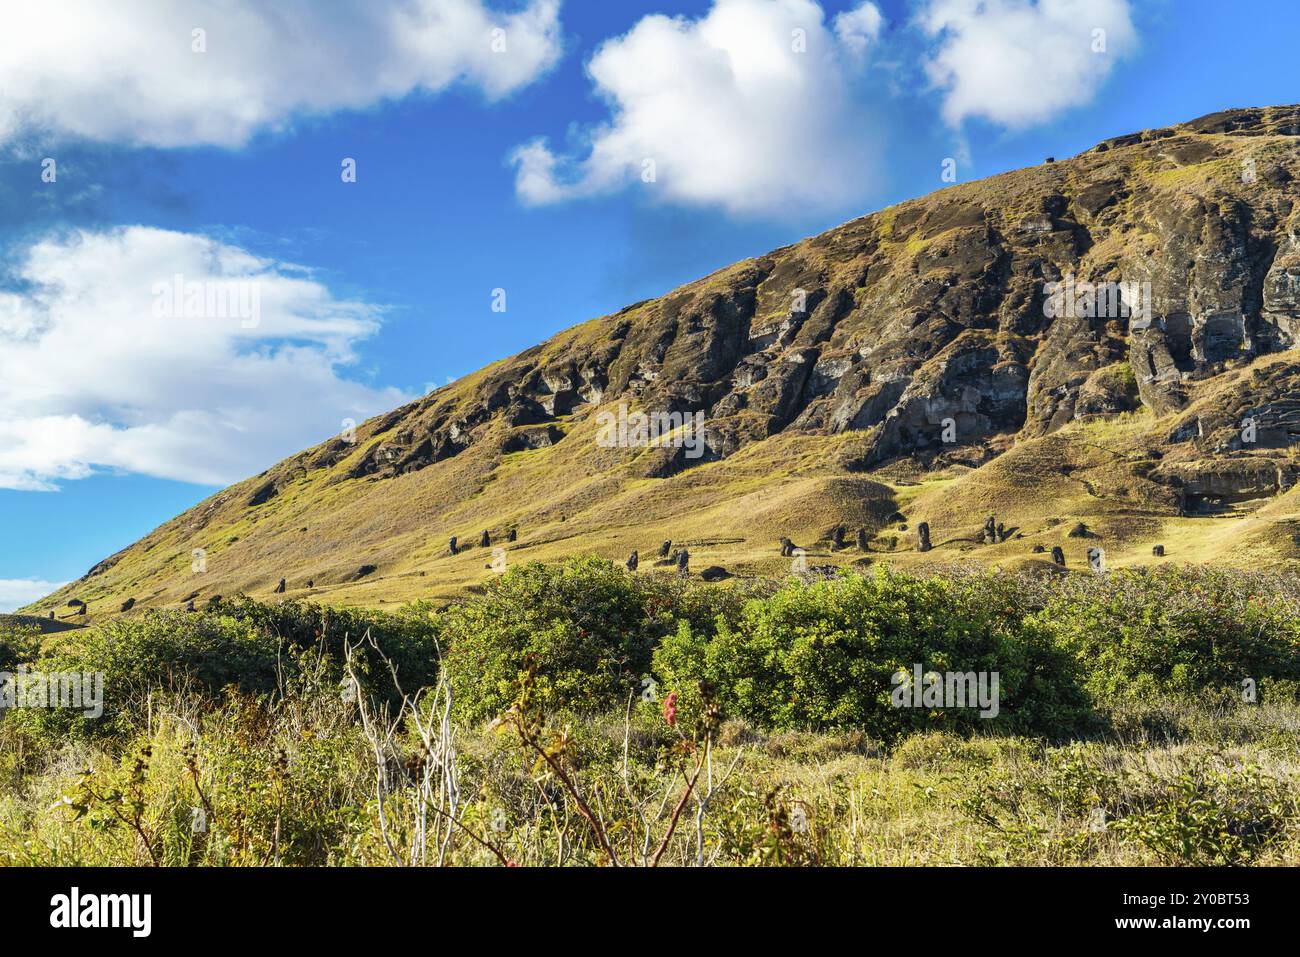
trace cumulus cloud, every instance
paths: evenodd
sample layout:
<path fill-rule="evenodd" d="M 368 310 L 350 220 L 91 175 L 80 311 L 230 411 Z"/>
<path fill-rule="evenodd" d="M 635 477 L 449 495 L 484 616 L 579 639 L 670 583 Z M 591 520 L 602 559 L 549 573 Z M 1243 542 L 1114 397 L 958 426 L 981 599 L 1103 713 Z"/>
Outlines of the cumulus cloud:
<path fill-rule="evenodd" d="M 339 299 L 302 267 L 267 260 L 205 236 L 136 226 L 101 232 L 80 231 L 39 241 L 22 252 L 6 289 L 0 292 L 0 488 L 52 489 L 58 481 L 82 478 L 101 468 L 220 486 L 251 475 L 284 456 L 341 430 L 344 418 L 364 419 L 407 398 L 395 390 L 376 390 L 340 375 L 355 358 L 354 345 L 377 330 L 380 310 L 368 304 Z"/>
<path fill-rule="evenodd" d="M 835 18 L 833 24 L 835 33 L 841 44 L 858 56 L 865 55 L 869 47 L 877 41 L 884 24 L 884 18 L 878 8 L 871 3 L 864 3 L 857 7 L 839 14 Z"/>
<path fill-rule="evenodd" d="M 57 3 L 6 2 L 0 40 L 0 142 L 32 131 L 157 147 L 197 145 L 240 146 L 259 130 L 282 128 L 296 115 L 362 108 L 413 93 L 434 93 L 460 82 L 479 89 L 489 99 L 501 98 L 536 79 L 556 62 L 561 52 L 558 0 L 531 0 L 513 13 L 496 12 L 483 0 L 353 0 L 344 4 L 314 0 L 166 0 L 61 0 Z"/>
<path fill-rule="evenodd" d="M 981 117 L 1008 127 L 1023 127 L 1046 120 L 1065 109 L 1089 103 L 1116 63 L 1137 47 L 1137 36 L 1126 0 L 933 0 L 918 16 L 923 29 L 938 40 L 938 48 L 925 64 L 930 79 L 944 91 L 943 115 L 954 126 L 969 117 Z"/>
<path fill-rule="evenodd" d="M 32 602 L 62 587 L 63 583 L 57 583 L 34 579 L 0 579 L 0 613 L 11 612 Z"/>
<path fill-rule="evenodd" d="M 655 15 L 643 18 L 626 34 L 603 42 L 589 62 L 588 72 L 596 92 L 610 105 L 610 121 L 582 132 L 572 154 L 559 154 L 542 137 L 524 144 L 513 153 L 517 194 L 527 204 L 542 204 L 614 191 L 640 182 L 666 200 L 745 213 L 781 211 L 797 206 L 831 207 L 862 194 L 872 132 L 850 90 L 863 53 L 879 34 L 883 20 L 874 4 L 864 3 L 840 15 L 829 29 L 815 0 L 717 0 L 701 19 Z"/>

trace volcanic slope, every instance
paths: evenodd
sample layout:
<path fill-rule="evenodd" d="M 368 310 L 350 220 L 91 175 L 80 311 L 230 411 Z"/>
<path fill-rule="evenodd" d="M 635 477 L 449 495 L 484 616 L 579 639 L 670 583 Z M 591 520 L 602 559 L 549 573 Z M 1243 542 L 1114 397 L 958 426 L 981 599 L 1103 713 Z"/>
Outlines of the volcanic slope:
<path fill-rule="evenodd" d="M 465 594 L 506 563 L 592 553 L 622 560 L 636 548 L 643 572 L 656 570 L 661 542 L 689 549 L 692 573 L 716 565 L 737 576 L 789 574 L 777 540 L 788 536 L 809 566 L 970 560 L 997 565 L 1050 564 L 1052 547 L 1063 547 L 1068 568 L 1085 569 L 1089 547 L 1103 548 L 1110 568 L 1167 561 L 1294 568 L 1300 559 L 1300 502 L 1295 491 L 1300 437 L 1300 277 L 1300 106 L 1235 110 L 1109 140 L 1073 158 L 953 187 L 891 207 L 574 328 L 358 427 L 354 441 L 334 438 L 218 493 L 28 609 L 65 615 L 69 598 L 88 603 L 87 620 L 159 607 L 239 593 L 270 598 L 282 577 L 288 596 L 370 606 Z M 606 447 L 600 415 L 631 411 L 704 415 L 702 455 L 690 457 L 687 447 Z M 1150 322 L 1114 315 L 1047 315 L 1045 285 L 1070 279 L 1150 290 Z M 933 549 L 918 550 L 917 523 L 928 522 Z M 991 515 L 1004 533 L 986 544 L 982 526 Z"/>

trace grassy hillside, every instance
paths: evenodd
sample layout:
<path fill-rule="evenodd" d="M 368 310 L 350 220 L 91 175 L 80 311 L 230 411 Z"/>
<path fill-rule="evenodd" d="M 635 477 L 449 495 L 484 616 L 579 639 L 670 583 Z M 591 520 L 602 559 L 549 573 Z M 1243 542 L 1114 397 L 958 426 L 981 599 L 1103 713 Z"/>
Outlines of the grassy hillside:
<path fill-rule="evenodd" d="M 216 593 L 271 597 L 280 577 L 287 578 L 286 596 L 375 608 L 423 598 L 448 601 L 493 578 L 492 550 L 479 547 L 479 531 L 488 529 L 510 563 L 592 554 L 622 561 L 634 549 L 650 564 L 665 539 L 689 549 L 694 571 L 717 564 L 738 576 L 785 576 L 792 563 L 780 556 L 778 539 L 784 535 L 806 550 L 809 564 L 847 566 L 884 562 L 911 568 L 964 559 L 1006 567 L 1049 563 L 1052 546 L 1064 547 L 1069 568 L 1084 571 L 1088 546 L 1099 545 L 1113 568 L 1175 562 L 1212 563 L 1242 568 L 1299 567 L 1300 502 L 1294 490 L 1209 515 L 1179 516 L 1167 488 L 1140 475 L 1143 453 L 1170 423 L 1141 411 L 1112 419 L 1074 423 L 1049 436 L 1023 440 L 985 465 L 923 470 L 904 460 L 864 474 L 837 466 L 836 457 L 856 436 L 775 436 L 727 458 L 660 480 L 588 471 L 584 461 L 594 447 L 594 421 L 571 424 L 573 442 L 503 455 L 486 446 L 468 451 L 443 467 L 356 486 L 332 483 L 329 469 L 306 474 L 280 499 L 255 511 L 213 503 L 207 524 L 194 529 L 177 519 L 128 551 L 109 573 L 74 584 L 29 609 L 72 616 L 62 605 L 72 596 L 88 603 L 90 621 L 113 615 L 119 603 L 135 596 L 139 607 L 175 607 L 196 592 L 200 604 Z M 1013 536 L 1000 544 L 983 545 L 979 534 L 989 514 L 1005 524 Z M 915 525 L 929 522 L 934 548 L 926 554 L 916 551 Z M 207 550 L 207 572 L 193 572 L 191 546 Z M 868 530 L 871 551 L 863 553 L 852 542 L 856 528 Z M 834 526 L 846 528 L 847 549 L 831 549 Z M 1073 539 L 1068 533 L 1082 520 L 1096 537 Z M 446 553 L 451 534 L 461 539 L 461 554 Z M 379 570 L 358 580 L 354 573 L 366 563 Z M 253 481 L 222 495 L 236 499 Z M 474 495 L 457 491 L 460 482 L 473 483 Z M 1165 544 L 1165 558 L 1152 556 L 1154 544 Z M 519 529 L 516 543 L 504 541 L 510 527 Z M 238 521 L 223 521 L 226 510 L 240 516 Z"/>
<path fill-rule="evenodd" d="M 25 611 L 70 618 L 69 599 L 86 602 L 89 622 L 241 593 L 269 599 L 283 577 L 287 596 L 377 609 L 422 597 L 442 602 L 473 592 L 500 570 L 491 549 L 504 547 L 506 564 L 592 554 L 623 561 L 634 548 L 647 568 L 666 539 L 690 551 L 692 572 L 716 565 L 741 578 L 785 575 L 791 568 L 777 541 L 791 538 L 813 566 L 887 562 L 909 568 L 960 559 L 1008 567 L 1049 564 L 1052 546 L 1064 547 L 1069 569 L 1083 569 L 1089 547 L 1102 547 L 1111 568 L 1179 562 L 1294 569 L 1300 560 L 1295 487 L 1300 370 L 1291 331 L 1300 321 L 1300 261 L 1294 185 L 1300 178 L 1300 108 L 1240 110 L 1109 141 L 1077 157 L 946 189 L 881 211 L 575 328 L 337 437 L 213 496 Z M 1045 319 L 1043 283 L 1069 274 L 1096 281 L 1150 281 L 1158 323 L 1144 332 L 1119 319 Z M 601 448 L 597 417 L 620 408 L 705 413 L 707 453 L 693 461 L 672 448 Z M 980 531 L 990 515 L 1011 530 L 1006 541 L 982 545 Z M 1235 436 L 1245 416 L 1258 418 L 1261 438 L 1247 445 Z M 916 551 L 916 525 L 928 521 L 935 550 Z M 956 422 L 956 442 L 938 438 L 946 419 Z M 830 548 L 838 526 L 851 547 Z M 1070 537 L 1081 521 L 1091 537 Z M 852 545 L 861 528 L 869 550 Z"/>

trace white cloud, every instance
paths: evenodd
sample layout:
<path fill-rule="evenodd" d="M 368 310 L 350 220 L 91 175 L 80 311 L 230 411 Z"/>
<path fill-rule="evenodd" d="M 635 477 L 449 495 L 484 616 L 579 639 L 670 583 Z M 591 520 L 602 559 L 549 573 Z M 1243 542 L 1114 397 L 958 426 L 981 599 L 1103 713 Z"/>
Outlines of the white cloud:
<path fill-rule="evenodd" d="M 60 480 L 79 479 L 103 467 L 220 486 L 248 476 L 285 456 L 341 430 L 344 417 L 359 420 L 404 401 L 397 389 L 377 390 L 341 377 L 340 369 L 354 360 L 353 345 L 378 329 L 378 308 L 337 298 L 302 268 L 265 260 L 206 236 L 129 226 L 108 232 L 79 232 L 40 241 L 18 256 L 10 291 L 0 291 L 0 488 L 50 489 Z M 191 300 L 168 312 L 168 295 L 179 275 L 186 291 L 234 292 L 224 313 L 219 299 Z"/>
<path fill-rule="evenodd" d="M 32 602 L 60 588 L 65 584 L 33 579 L 0 579 L 0 613 L 11 612 Z"/>
<path fill-rule="evenodd" d="M 925 32 L 940 39 L 938 49 L 925 65 L 932 82 L 945 91 L 943 115 L 954 126 L 969 117 L 982 117 L 1008 127 L 1022 127 L 1047 120 L 1061 111 L 1088 103 L 1108 76 L 1117 60 L 1130 54 L 1137 46 L 1137 34 L 1131 19 L 1128 0 L 932 0 L 918 17 Z"/>
<path fill-rule="evenodd" d="M 842 12 L 835 17 L 833 23 L 835 33 L 841 44 L 858 56 L 864 55 L 870 46 L 877 41 L 884 24 L 883 16 L 877 7 L 868 2 L 850 10 Z"/>
<path fill-rule="evenodd" d="M 610 104 L 610 122 L 584 132 L 579 155 L 557 155 L 543 138 L 524 144 L 514 154 L 517 193 L 525 203 L 540 204 L 615 191 L 635 182 L 668 200 L 744 213 L 783 211 L 798 206 L 825 208 L 856 198 L 869 186 L 870 126 L 851 96 L 852 74 L 867 45 L 880 33 L 880 12 L 868 2 L 836 19 L 834 33 L 826 27 L 822 8 L 813 0 L 718 0 L 700 20 L 654 15 L 643 18 L 626 34 L 602 43 L 587 66 L 597 93 Z M 645 161 L 653 160 L 654 183 L 644 183 Z"/>
<path fill-rule="evenodd" d="M 497 13 L 483 0 L 354 0 L 345 4 L 315 0 L 165 0 L 60 0 L 56 2 L 0 1 L 0 143 L 30 130 L 164 148 L 191 145 L 239 146 L 260 130 L 284 127 L 296 115 L 367 107 L 389 98 L 437 92 L 459 82 L 478 88 L 488 99 L 500 98 L 536 79 L 556 62 L 561 52 L 558 0 L 530 0 L 517 12 Z M 193 51 L 193 30 L 204 29 L 205 53 Z"/>

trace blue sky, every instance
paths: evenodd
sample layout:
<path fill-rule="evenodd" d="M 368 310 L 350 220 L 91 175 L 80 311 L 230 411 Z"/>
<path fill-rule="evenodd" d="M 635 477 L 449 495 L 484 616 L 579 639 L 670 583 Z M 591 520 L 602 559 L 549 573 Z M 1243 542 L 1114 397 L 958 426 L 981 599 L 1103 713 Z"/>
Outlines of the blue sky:
<path fill-rule="evenodd" d="M 718 2 L 411 0 L 390 4 L 285 2 L 274 17 L 250 2 L 121 3 L 110 25 L 100 4 L 0 4 L 0 242 L 0 611 L 35 598 L 225 485 L 337 432 L 342 418 L 371 415 L 577 323 L 896 201 L 940 188 L 943 159 L 954 158 L 962 182 L 1072 154 L 1108 136 L 1185 120 L 1224 108 L 1298 101 L 1293 64 L 1300 10 L 1288 4 L 1202 0 L 879 0 L 722 0 Z M 254 330 L 226 320 L 147 325 L 153 284 L 174 274 L 257 279 L 266 319 Z M 356 182 L 342 182 L 341 160 L 356 159 Z M 493 289 L 506 290 L 506 312 L 491 311 Z M 56 181 L 42 182 L 44 160 L 55 159 Z M 654 182 L 644 182 L 645 159 L 655 160 Z M 497 27 L 506 49 L 488 51 Z"/>

